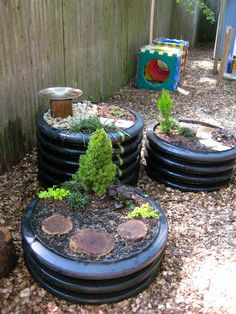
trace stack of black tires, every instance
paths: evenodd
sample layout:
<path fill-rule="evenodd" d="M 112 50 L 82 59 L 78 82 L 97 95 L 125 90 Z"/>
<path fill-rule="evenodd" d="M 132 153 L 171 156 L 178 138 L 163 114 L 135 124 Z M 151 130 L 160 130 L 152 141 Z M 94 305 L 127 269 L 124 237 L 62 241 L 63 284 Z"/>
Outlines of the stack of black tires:
<path fill-rule="evenodd" d="M 159 227 L 157 232 L 149 246 L 127 258 L 115 261 L 105 262 L 95 260 L 88 263 L 78 260 L 72 257 L 60 255 L 49 248 L 41 242 L 34 230 L 31 223 L 31 215 L 37 203 L 37 199 L 32 200 L 24 213 L 22 223 L 22 242 L 25 260 L 28 269 L 34 279 L 44 288 L 56 296 L 75 303 L 88 304 L 100 304 L 117 302 L 135 295 L 151 284 L 156 277 L 163 257 L 167 241 L 168 229 L 167 221 L 164 213 L 160 206 L 151 199 L 145 196 L 146 200 L 159 212 L 160 218 L 158 223 Z M 144 194 L 139 190 L 133 187 L 133 191 L 144 197 Z"/>
<path fill-rule="evenodd" d="M 176 146 L 165 141 L 158 137 L 154 132 L 156 125 L 152 125 L 146 132 L 147 140 L 145 144 L 145 157 L 147 164 L 146 170 L 148 176 L 152 179 L 171 187 L 184 191 L 198 192 L 201 191 L 213 191 L 218 190 L 222 187 L 227 186 L 234 178 L 236 170 L 236 147 L 223 151 L 205 152 L 192 150 Z M 203 122 L 183 120 L 183 122 L 188 122 L 216 128 L 216 126 Z"/>
<path fill-rule="evenodd" d="M 36 122 L 37 134 L 38 164 L 38 177 L 40 182 L 45 186 L 50 186 L 60 184 L 67 180 L 69 180 L 78 169 L 80 156 L 86 152 L 89 140 L 90 140 L 91 134 L 79 132 L 70 132 L 67 130 L 59 130 L 50 126 L 43 118 L 44 112 L 42 112 L 38 117 Z M 110 133 L 108 135 L 112 142 L 113 148 L 113 161 L 117 168 L 117 177 L 121 183 L 134 185 L 137 183 L 139 175 L 139 164 L 142 145 L 143 131 L 144 122 L 142 116 L 137 112 L 130 110 L 130 111 L 136 118 L 134 125 L 122 132 L 122 131 Z"/>

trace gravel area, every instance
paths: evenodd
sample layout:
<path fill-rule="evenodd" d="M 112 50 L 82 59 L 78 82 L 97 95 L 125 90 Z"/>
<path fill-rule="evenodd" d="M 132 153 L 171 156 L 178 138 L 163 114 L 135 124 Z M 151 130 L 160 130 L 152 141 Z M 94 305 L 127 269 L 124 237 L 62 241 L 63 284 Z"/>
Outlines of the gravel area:
<path fill-rule="evenodd" d="M 27 272 L 23 259 L 21 246 L 20 225 L 22 214 L 27 204 L 39 189 L 37 178 L 37 162 L 35 150 L 29 154 L 17 165 L 0 177 L 0 225 L 5 225 L 10 227 L 16 247 L 18 256 L 17 266 L 9 278 L 0 279 L 0 313 L 26 314 L 35 313 L 59 314 L 66 313 L 95 313 L 99 314 L 108 313 L 161 313 L 165 314 L 174 313 L 236 313 L 236 302 L 235 298 L 236 284 L 236 259 L 235 255 L 236 217 L 236 182 L 218 192 L 184 193 L 154 182 L 146 176 L 144 169 L 145 162 L 142 158 L 142 165 L 138 186 L 160 203 L 167 215 L 169 224 L 169 236 L 167 248 L 161 271 L 152 285 L 144 291 L 135 297 L 112 305 L 92 306 L 75 305 L 52 296 L 36 284 Z M 187 96 L 176 92 L 171 94 L 174 100 L 174 112 L 177 118 L 188 118 L 197 119 L 231 129 L 236 133 L 236 101 L 235 82 L 225 81 L 216 87 L 216 76 L 212 75 L 213 62 L 212 57 L 213 49 L 204 47 L 190 51 L 186 73 L 182 79 L 180 87 L 190 92 Z M 114 105 L 123 104 L 141 112 L 145 117 L 145 126 L 156 121 L 159 114 L 154 103 L 161 93 L 148 90 L 137 90 L 129 86 L 116 93 L 108 101 Z"/>

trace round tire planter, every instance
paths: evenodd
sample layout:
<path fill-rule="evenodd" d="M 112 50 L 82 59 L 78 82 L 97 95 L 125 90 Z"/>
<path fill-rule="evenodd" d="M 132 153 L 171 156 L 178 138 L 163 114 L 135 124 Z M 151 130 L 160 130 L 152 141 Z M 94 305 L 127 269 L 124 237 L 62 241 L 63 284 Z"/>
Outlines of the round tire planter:
<path fill-rule="evenodd" d="M 71 178 L 73 174 L 77 171 L 79 164 L 79 159 L 82 154 L 85 154 L 91 134 L 79 132 L 70 132 L 67 130 L 59 130 L 50 126 L 43 118 L 44 112 L 42 112 L 38 117 L 36 122 L 37 136 L 38 164 L 38 176 L 39 180 L 43 185 L 48 186 L 55 184 L 59 184 Z M 141 144 L 143 136 L 142 129 L 143 131 L 144 121 L 141 115 L 137 112 L 129 110 L 136 118 L 134 125 L 122 132 L 117 132 L 109 133 L 108 136 L 112 142 L 114 154 L 113 155 L 113 161 L 117 167 L 117 176 L 120 182 L 135 185 L 138 179 L 139 171 L 138 161 L 140 157 L 142 145 Z M 136 166 L 132 168 L 135 163 Z"/>
<path fill-rule="evenodd" d="M 34 199 L 27 208 L 23 216 L 21 229 L 22 233 L 22 243 L 26 265 L 33 278 L 44 288 L 53 294 L 59 297 L 75 303 L 88 304 L 94 304 L 113 303 L 133 296 L 150 285 L 155 278 L 164 255 L 164 250 L 166 246 L 168 231 L 168 224 L 164 213 L 157 203 L 143 194 L 139 189 L 129 187 L 134 192 L 144 197 L 155 209 L 159 211 L 160 218 L 158 222 L 158 229 L 151 243 L 144 249 L 134 254 L 127 258 L 109 262 L 95 261 L 85 262 L 61 255 L 56 253 L 46 246 L 39 240 L 32 227 L 31 220 L 32 213 L 37 203 L 38 199 Z"/>
<path fill-rule="evenodd" d="M 159 138 L 154 132 L 156 125 L 155 123 L 147 132 L 147 136 L 145 156 L 147 164 L 146 171 L 149 177 L 166 185 L 184 191 L 190 191 L 194 192 L 203 191 L 213 191 L 218 190 L 222 187 L 228 185 L 232 180 L 234 176 L 236 168 L 236 147 L 225 151 L 205 152 L 196 151 L 180 147 L 169 143 Z M 216 128 L 216 126 L 206 123 L 194 121 L 181 120 L 184 122 L 188 122 L 196 124 L 200 124 L 204 126 Z"/>

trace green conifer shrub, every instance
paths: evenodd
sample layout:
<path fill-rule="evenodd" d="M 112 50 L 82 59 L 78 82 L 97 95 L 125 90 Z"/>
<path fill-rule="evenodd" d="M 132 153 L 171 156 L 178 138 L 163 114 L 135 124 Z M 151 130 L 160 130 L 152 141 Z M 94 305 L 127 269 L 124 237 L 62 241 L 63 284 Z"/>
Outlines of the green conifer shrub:
<path fill-rule="evenodd" d="M 159 119 L 160 125 L 160 130 L 165 134 L 169 135 L 173 134 L 173 131 L 179 135 L 187 137 L 194 135 L 190 128 L 185 127 L 181 127 L 177 121 L 172 117 L 171 111 L 173 107 L 173 103 L 172 99 L 171 99 L 168 91 L 164 90 L 163 89 L 161 97 L 159 98 L 157 102 L 157 106 L 159 109 L 161 113 L 161 115 Z"/>
<path fill-rule="evenodd" d="M 104 195 L 115 178 L 116 172 L 116 166 L 112 162 L 112 156 L 113 152 L 112 143 L 110 139 L 106 137 L 106 132 L 102 129 L 94 132 L 91 137 L 86 154 L 80 157 L 80 165 L 78 170 L 76 176 L 80 181 L 83 186 L 88 190 L 93 190 L 96 195 L 100 196 Z"/>
<path fill-rule="evenodd" d="M 161 113 L 160 122 L 160 130 L 164 133 L 168 135 L 170 134 L 172 130 L 174 125 L 174 121 L 172 117 L 171 112 L 173 106 L 173 102 L 170 97 L 169 92 L 163 89 L 161 97 L 158 99 L 157 104 L 158 107 Z"/>

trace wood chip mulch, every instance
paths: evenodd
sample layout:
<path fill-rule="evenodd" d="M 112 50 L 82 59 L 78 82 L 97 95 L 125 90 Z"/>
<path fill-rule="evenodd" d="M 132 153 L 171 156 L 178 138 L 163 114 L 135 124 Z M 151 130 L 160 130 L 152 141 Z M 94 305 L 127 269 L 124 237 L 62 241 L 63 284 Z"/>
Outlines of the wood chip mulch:
<path fill-rule="evenodd" d="M 236 283 L 235 241 L 236 231 L 236 182 L 217 192 L 184 193 L 154 182 L 146 176 L 144 169 L 145 162 L 143 158 L 138 186 L 147 194 L 159 202 L 167 215 L 169 226 L 169 237 L 166 253 L 161 270 L 153 284 L 144 291 L 135 297 L 112 305 L 90 306 L 84 306 L 67 302 L 54 297 L 36 284 L 28 273 L 24 264 L 21 246 L 20 224 L 22 215 L 26 206 L 39 190 L 37 179 L 37 163 L 35 150 L 29 154 L 17 165 L 0 177 L 0 226 L 5 225 L 10 228 L 18 254 L 18 261 L 17 266 L 9 278 L 0 279 L 0 313 L 24 314 L 37 313 L 57 314 L 78 313 L 116 314 L 123 313 L 161 313 L 165 314 L 176 313 L 236 313 L 236 303 L 235 299 Z M 231 129 L 236 133 L 236 82 L 224 81 L 216 87 L 216 76 L 212 75 L 213 62 L 212 57 L 213 49 L 206 47 L 190 50 L 185 77 L 182 78 L 180 87 L 190 92 L 187 96 L 176 92 L 171 94 L 174 100 L 174 112 L 177 119 L 197 119 Z M 128 86 L 115 93 L 109 101 L 113 105 L 124 105 L 139 111 L 145 116 L 145 126 L 156 121 L 158 114 L 155 103 L 161 92 L 146 90 L 137 90 Z"/>

